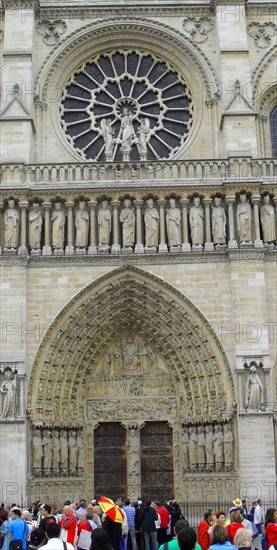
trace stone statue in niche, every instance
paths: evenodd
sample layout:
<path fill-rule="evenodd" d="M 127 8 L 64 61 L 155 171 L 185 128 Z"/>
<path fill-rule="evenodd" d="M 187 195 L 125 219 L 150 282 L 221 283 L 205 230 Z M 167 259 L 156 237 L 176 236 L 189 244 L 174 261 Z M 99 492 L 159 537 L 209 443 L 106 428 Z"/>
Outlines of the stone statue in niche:
<path fill-rule="evenodd" d="M 127 441 L 128 453 L 128 471 L 130 475 L 135 475 L 139 474 L 140 463 L 139 454 L 140 445 L 139 442 L 138 428 L 131 428 L 128 433 Z"/>
<path fill-rule="evenodd" d="M 251 207 L 245 193 L 240 193 L 240 202 L 237 207 L 237 227 L 238 235 L 240 243 L 251 242 Z"/>
<path fill-rule="evenodd" d="M 43 450 L 42 443 L 41 434 L 40 430 L 34 430 L 32 442 L 33 454 L 33 471 L 36 476 L 40 475 L 41 471 L 42 462 L 43 454 Z"/>
<path fill-rule="evenodd" d="M 190 468 L 193 473 L 197 470 L 197 449 L 198 439 L 197 435 L 196 430 L 194 427 L 190 427 L 188 431 L 189 431 L 189 450 Z"/>
<path fill-rule="evenodd" d="M 215 468 L 216 472 L 221 471 L 223 462 L 223 437 L 222 430 L 220 425 L 215 425 L 214 430 L 214 446 L 215 464 Z"/>
<path fill-rule="evenodd" d="M 147 160 L 147 146 L 148 138 L 150 127 L 150 122 L 148 118 L 144 118 L 141 122 L 137 132 L 137 146 L 139 153 L 141 162 Z"/>
<path fill-rule="evenodd" d="M 43 452 L 43 471 L 44 475 L 49 476 L 51 471 L 53 454 L 52 442 L 51 431 L 49 430 L 44 430 L 42 442 Z"/>
<path fill-rule="evenodd" d="M 253 410 L 257 411 L 261 410 L 261 406 L 263 405 L 263 386 L 261 382 L 260 377 L 254 364 L 250 368 L 246 383 L 246 408 L 249 410 Z"/>
<path fill-rule="evenodd" d="M 156 208 L 154 208 L 153 202 L 152 198 L 147 201 L 147 207 L 145 211 L 144 217 L 145 227 L 145 244 L 147 248 L 153 248 L 157 249 L 158 245 L 159 229 L 159 216 L 158 212 Z"/>
<path fill-rule="evenodd" d="M 54 429 L 52 436 L 52 448 L 53 458 L 52 465 L 54 475 L 59 473 L 60 457 L 60 446 L 59 431 L 55 430 Z"/>
<path fill-rule="evenodd" d="M 224 209 L 221 205 L 221 197 L 215 197 L 214 201 L 214 205 L 212 208 L 212 217 L 211 215 L 212 223 L 212 227 L 213 243 L 216 245 L 222 245 L 226 244 L 226 214 Z"/>
<path fill-rule="evenodd" d="M 98 234 L 99 250 L 108 250 L 109 248 L 111 228 L 111 213 L 108 207 L 108 201 L 104 200 L 103 201 L 98 213 Z"/>
<path fill-rule="evenodd" d="M 268 194 L 264 196 L 264 202 L 261 208 L 260 212 L 261 222 L 263 233 L 263 239 L 264 243 L 272 243 L 276 241 L 275 215 L 273 206 L 270 203 L 270 198 Z"/>
<path fill-rule="evenodd" d="M 60 470 L 62 475 L 66 475 L 68 470 L 68 450 L 67 431 L 65 430 L 61 430 L 60 435 Z"/>
<path fill-rule="evenodd" d="M 70 430 L 69 433 L 68 441 L 69 459 L 69 474 L 71 475 L 75 475 L 76 471 L 77 458 L 76 449 L 76 434 L 74 430 Z"/>
<path fill-rule="evenodd" d="M 77 471 L 79 474 L 83 472 L 84 468 L 85 460 L 85 446 L 84 437 L 82 432 L 81 432 L 77 434 Z"/>
<path fill-rule="evenodd" d="M 75 244 L 76 248 L 79 249 L 86 248 L 88 245 L 88 241 L 89 219 L 89 214 L 85 208 L 85 201 L 79 201 L 79 208 L 76 213 L 75 218 L 76 235 Z"/>
<path fill-rule="evenodd" d="M 100 123 L 102 131 L 103 138 L 105 143 L 105 153 L 106 161 L 110 162 L 113 161 L 114 150 L 115 142 L 115 134 L 114 129 L 112 126 L 112 120 L 103 118 Z"/>
<path fill-rule="evenodd" d="M 122 224 L 122 243 L 124 248 L 133 248 L 134 244 L 135 228 L 135 215 L 134 210 L 131 206 L 131 199 L 124 199 L 124 207 L 120 214 L 120 221 Z"/>
<path fill-rule="evenodd" d="M 40 209 L 40 205 L 38 203 L 34 203 L 32 209 L 29 214 L 29 243 L 31 250 L 40 250 L 42 225 L 43 221 Z"/>
<path fill-rule="evenodd" d="M 184 472 L 188 472 L 189 470 L 190 463 L 189 454 L 189 439 L 188 430 L 185 426 L 183 429 L 182 438 L 183 460 L 183 464 Z"/>
<path fill-rule="evenodd" d="M 4 379 L 1 385 L 0 389 L 2 400 L 1 414 L 2 418 L 13 418 L 15 415 L 17 403 L 17 378 L 15 373 L 14 375 L 12 371 L 8 366 L 3 372 Z"/>
<path fill-rule="evenodd" d="M 214 435 L 212 426 L 209 425 L 205 427 L 205 440 L 206 462 L 206 471 L 211 473 L 214 469 L 214 462 L 215 458 L 214 453 Z"/>
<path fill-rule="evenodd" d="M 18 242 L 19 220 L 19 214 L 15 206 L 15 200 L 8 200 L 8 207 L 4 214 L 5 234 L 5 249 L 16 249 L 18 246 Z"/>
<path fill-rule="evenodd" d="M 171 248 L 171 246 L 181 246 L 181 215 L 180 210 L 176 207 L 176 203 L 174 198 L 170 198 L 169 202 L 170 208 L 166 210 L 166 222 L 167 228 L 168 244 Z"/>
<path fill-rule="evenodd" d="M 226 424 L 224 427 L 223 441 L 224 459 L 224 463 L 227 470 L 227 471 L 231 471 L 233 466 L 233 436 L 230 425 Z"/>
<path fill-rule="evenodd" d="M 205 437 L 204 428 L 203 426 L 199 426 L 197 430 L 198 435 L 197 446 L 197 457 L 198 461 L 199 471 L 203 472 L 205 469 Z"/>
<path fill-rule="evenodd" d="M 59 250 L 63 249 L 64 245 L 65 220 L 65 214 L 62 208 L 61 202 L 56 202 L 54 210 L 51 217 L 52 227 L 52 245 L 55 250 Z"/>
<path fill-rule="evenodd" d="M 204 242 L 204 214 L 203 209 L 201 206 L 201 201 L 200 197 L 194 197 L 194 206 L 191 207 L 189 215 L 189 220 L 191 233 L 192 245 L 195 246 L 202 246 Z"/>

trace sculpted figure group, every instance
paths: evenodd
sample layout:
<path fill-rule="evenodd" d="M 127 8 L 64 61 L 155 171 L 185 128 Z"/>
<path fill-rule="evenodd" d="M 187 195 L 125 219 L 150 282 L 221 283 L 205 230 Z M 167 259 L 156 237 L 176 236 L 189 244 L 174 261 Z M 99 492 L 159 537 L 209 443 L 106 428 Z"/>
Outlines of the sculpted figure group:
<path fill-rule="evenodd" d="M 160 238 L 164 239 L 171 252 L 180 251 L 182 246 L 183 224 L 188 223 L 188 239 L 196 250 L 202 249 L 207 237 L 207 220 L 202 203 L 202 199 L 198 196 L 194 196 L 188 206 L 188 218 L 186 222 L 182 216 L 181 207 L 176 199 L 172 197 L 168 199 L 168 206 L 163 213 L 152 198 L 147 199 L 142 206 L 138 225 L 141 229 L 141 236 L 144 241 L 141 251 L 155 252 L 159 250 Z M 124 198 L 122 204 L 118 203 L 118 211 L 112 215 L 111 203 L 106 199 L 102 200 L 98 205 L 95 202 L 97 227 L 90 227 L 90 217 L 89 206 L 85 200 L 80 200 L 73 208 L 72 213 L 73 217 L 72 228 L 73 244 L 77 252 L 85 253 L 89 246 L 89 229 L 95 234 L 95 240 L 97 244 L 98 252 L 109 252 L 112 247 L 112 240 L 115 236 L 114 215 L 118 216 L 117 220 L 119 241 L 123 249 L 131 251 L 135 249 L 136 238 L 141 239 L 136 233 L 137 217 L 134 201 L 129 198 Z M 237 239 L 242 246 L 252 246 L 255 235 L 251 201 L 244 192 L 239 195 L 236 210 L 235 223 L 233 229 L 237 234 Z M 65 234 L 67 214 L 66 205 L 59 201 L 55 201 L 50 211 L 49 224 L 50 253 L 63 254 L 66 243 Z M 222 197 L 215 196 L 210 208 L 210 229 L 212 242 L 216 249 L 227 246 L 228 232 L 228 215 L 227 207 L 223 202 Z M 9 200 L 4 215 L 4 252 L 15 253 L 19 245 L 20 212 L 14 200 Z M 276 246 L 276 220 L 275 211 L 268 193 L 263 197 L 260 209 L 260 219 L 264 246 L 272 247 Z M 31 253 L 40 253 L 42 246 L 42 233 L 44 222 L 42 205 L 35 203 L 29 208 L 28 221 L 29 249 Z M 132 133 L 126 120 L 126 126 L 122 128 L 121 139 L 131 139 Z M 108 125 L 108 120 L 104 131 L 108 133 Z M 161 226 L 165 228 L 163 237 Z M 114 232 L 112 236 L 112 219 Z M 71 233 L 67 230 L 67 236 Z"/>
<path fill-rule="evenodd" d="M 213 472 L 232 471 L 234 462 L 233 437 L 231 426 L 228 424 L 217 424 L 213 425 L 184 427 L 182 436 L 183 452 L 183 464 L 184 472 L 190 472 L 194 473 L 205 472 Z"/>
<path fill-rule="evenodd" d="M 85 459 L 85 444 L 83 434 L 81 430 L 75 430 L 55 429 L 52 431 L 49 429 L 38 429 L 33 430 L 32 445 L 33 469 L 33 476 L 38 477 L 74 476 L 83 474 Z"/>
<path fill-rule="evenodd" d="M 141 161 L 147 160 L 147 145 L 150 135 L 150 122 L 148 117 L 138 121 L 139 125 L 136 133 L 134 128 L 132 111 L 129 107 L 124 107 L 120 121 L 120 128 L 117 136 L 115 136 L 114 122 L 110 119 L 102 119 L 101 124 L 101 130 L 104 142 L 104 148 L 106 161 L 110 162 L 114 160 L 117 149 L 119 147 L 122 154 L 122 161 L 129 161 L 133 144 L 137 147 L 138 154 Z"/>

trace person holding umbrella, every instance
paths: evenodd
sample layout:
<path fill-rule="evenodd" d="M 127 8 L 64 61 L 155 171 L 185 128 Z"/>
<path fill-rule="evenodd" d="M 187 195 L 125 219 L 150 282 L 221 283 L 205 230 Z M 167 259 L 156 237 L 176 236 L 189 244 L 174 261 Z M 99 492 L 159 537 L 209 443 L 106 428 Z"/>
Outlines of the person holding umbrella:
<path fill-rule="evenodd" d="M 97 501 L 104 513 L 103 526 L 109 538 L 110 543 L 114 550 L 120 550 L 120 542 L 122 534 L 122 525 L 124 518 L 124 516 L 121 510 L 112 500 L 105 497 L 102 497 Z"/>

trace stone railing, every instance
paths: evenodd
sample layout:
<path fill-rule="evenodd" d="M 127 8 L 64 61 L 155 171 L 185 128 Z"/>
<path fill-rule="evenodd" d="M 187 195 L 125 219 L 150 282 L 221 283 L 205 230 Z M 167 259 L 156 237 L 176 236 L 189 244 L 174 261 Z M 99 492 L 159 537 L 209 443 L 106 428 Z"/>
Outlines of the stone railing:
<path fill-rule="evenodd" d="M 163 186 L 173 182 L 177 185 L 220 185 L 226 183 L 240 182 L 240 184 L 246 184 L 254 182 L 260 182 L 266 184 L 274 184 L 277 180 L 277 159 L 252 159 L 248 157 L 229 157 L 228 159 L 206 160 L 165 161 L 130 163 L 85 163 L 43 164 L 6 164 L 1 166 L 1 188 L 6 188 L 22 186 L 34 187 L 49 186 L 66 186 L 81 185 L 87 187 L 96 187 L 119 186 L 137 183 L 142 186 L 152 184 L 156 186 Z"/>

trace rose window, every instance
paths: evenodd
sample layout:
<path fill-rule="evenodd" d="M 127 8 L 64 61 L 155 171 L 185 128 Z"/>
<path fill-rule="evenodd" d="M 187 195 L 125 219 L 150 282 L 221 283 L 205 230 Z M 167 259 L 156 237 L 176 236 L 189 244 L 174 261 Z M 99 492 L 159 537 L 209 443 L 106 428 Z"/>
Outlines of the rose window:
<path fill-rule="evenodd" d="M 118 51 L 99 56 L 92 61 L 82 65 L 67 84 L 60 103 L 61 121 L 67 140 L 77 153 L 85 160 L 103 161 L 171 159 L 184 143 L 188 136 L 193 120 L 193 108 L 190 91 L 183 77 L 170 65 L 152 55 L 130 51 Z"/>

